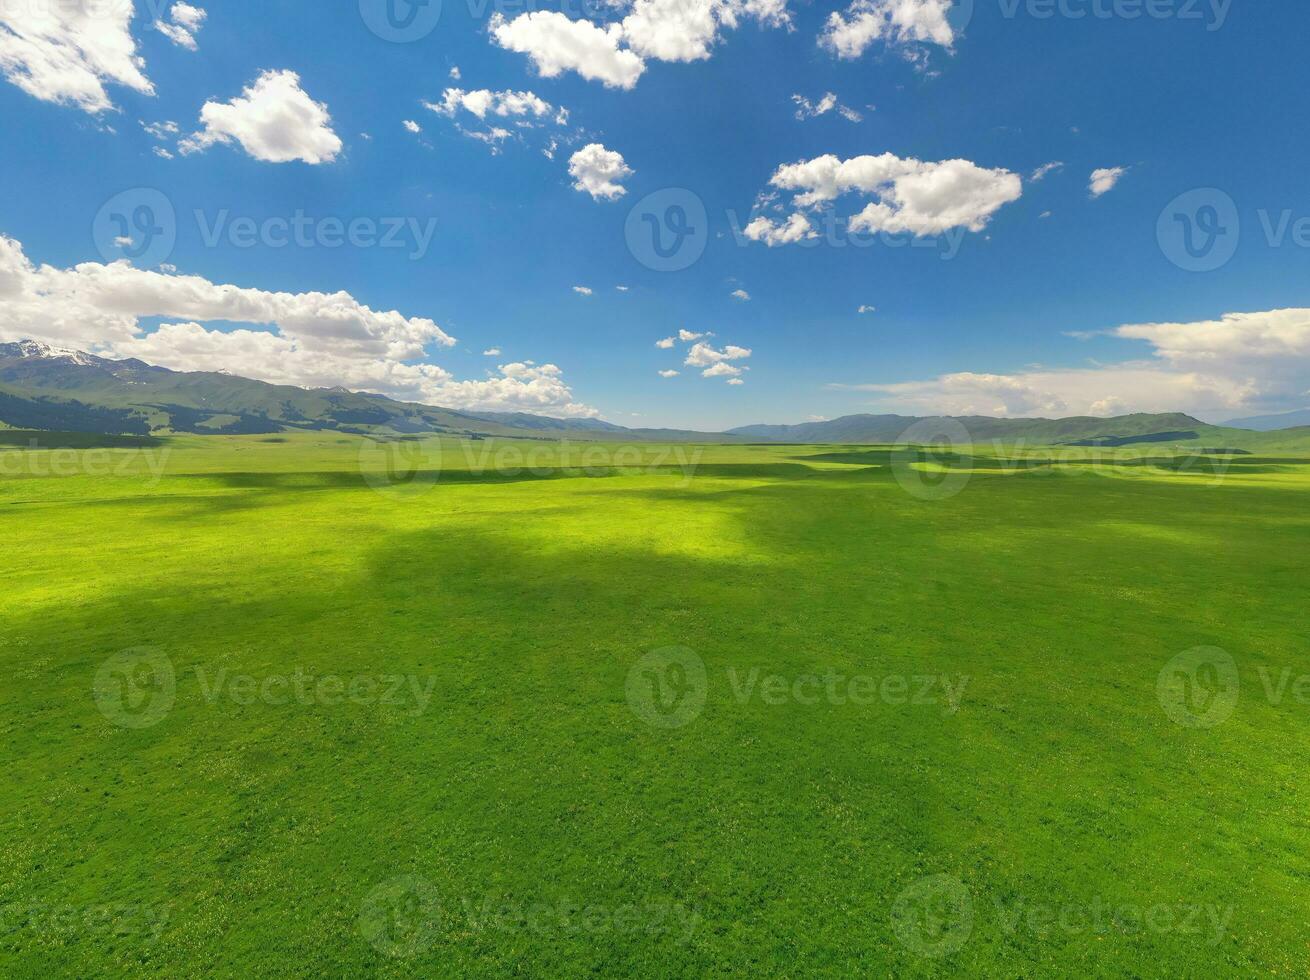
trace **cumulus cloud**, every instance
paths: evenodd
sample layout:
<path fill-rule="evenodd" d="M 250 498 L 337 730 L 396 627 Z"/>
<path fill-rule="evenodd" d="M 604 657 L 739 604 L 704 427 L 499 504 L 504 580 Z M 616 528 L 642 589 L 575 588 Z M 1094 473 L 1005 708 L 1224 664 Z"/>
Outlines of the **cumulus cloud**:
<path fill-rule="evenodd" d="M 421 127 L 416 121 L 410 120 L 403 120 L 403 125 L 405 129 L 412 133 L 417 134 L 421 132 Z"/>
<path fill-rule="evenodd" d="M 697 340 L 707 335 L 703 333 L 693 332 L 684 328 L 679 330 L 678 339 L 683 342 L 689 342 Z"/>
<path fill-rule="evenodd" d="M 496 357 L 501 355 L 502 352 L 500 348 L 496 347 L 492 347 L 482 352 L 484 356 Z"/>
<path fill-rule="evenodd" d="M 732 298 L 745 302 L 752 300 L 750 295 L 745 289 L 736 289 L 731 294 Z"/>
<path fill-rule="evenodd" d="M 195 35 L 203 25 L 208 13 L 205 10 L 180 1 L 173 4 L 169 12 L 169 20 L 159 19 L 155 24 L 155 28 L 175 44 L 192 51 L 198 50 Z"/>
<path fill-rule="evenodd" d="M 576 293 L 585 296 L 589 296 L 593 295 L 593 290 L 589 287 L 578 285 L 573 285 L 572 290 Z"/>
<path fill-rule="evenodd" d="M 730 378 L 726 383 L 729 385 L 736 386 L 743 385 L 744 383 L 743 379 L 739 378 Z"/>
<path fill-rule="evenodd" d="M 876 307 L 871 305 L 860 305 L 858 308 L 857 313 L 862 315 L 876 312 Z"/>
<path fill-rule="evenodd" d="M 331 119 L 326 105 L 313 101 L 301 87 L 299 77 L 294 71 L 264 71 L 240 96 L 227 103 L 208 101 L 201 109 L 200 120 L 204 128 L 181 142 L 179 148 L 186 154 L 200 152 L 217 143 L 237 142 L 251 156 L 259 161 L 281 163 L 299 160 L 309 164 L 322 164 L 334 161 L 344 145 L 331 128 Z"/>
<path fill-rule="evenodd" d="M 1288 309 L 1264 312 L 1227 314 L 1213 321 L 1121 325 L 1109 333 L 1118 338 L 1149 343 L 1152 357 L 1084 368 L 1034 368 L 1010 374 L 957 373 L 926 380 L 852 387 L 878 393 L 886 406 L 922 413 L 1021 415 L 1104 415 L 1144 412 L 1182 411 L 1220 419 L 1242 413 L 1275 412 L 1303 408 L 1310 386 L 1310 309 Z"/>
<path fill-rule="evenodd" d="M 140 270 L 123 261 L 110 264 L 85 263 L 66 269 L 32 263 L 17 240 L 0 235 L 0 340 L 28 339 L 120 357 L 134 357 L 177 370 L 221 370 L 274 383 L 314 387 L 342 386 L 445 407 L 541 411 L 564 415 L 593 416 L 596 410 L 577 403 L 556 366 L 502 365 L 497 374 L 478 381 L 457 381 L 444 368 L 424 361 L 428 346 L 449 347 L 456 342 L 431 319 L 372 309 L 344 291 L 291 293 L 213 283 L 199 276 Z M 140 322 L 147 317 L 167 321 L 148 334 Z M 214 329 L 212 323 L 241 324 L 237 329 Z"/>
<path fill-rule="evenodd" d="M 986 169 L 962 158 L 932 163 L 885 153 L 879 156 L 866 155 L 843 160 L 831 154 L 779 167 L 769 182 L 773 187 L 794 193 L 794 204 L 801 208 L 825 204 L 849 192 L 872 196 L 875 200 L 849 219 L 851 231 L 907 233 L 920 237 L 940 234 L 958 227 L 980 233 L 998 209 L 1022 196 L 1022 179 L 1005 169 Z M 746 236 L 774 246 L 815 236 L 803 214 L 796 213 L 781 228 L 768 218 L 756 218 L 745 230 Z"/>
<path fill-rule="evenodd" d="M 659 376 L 666 379 L 678 376 L 680 372 L 673 369 L 666 370 L 661 370 L 658 372 Z"/>
<path fill-rule="evenodd" d="M 434 396 L 442 406 L 470 410 L 538 413 L 554 417 L 577 418 L 597 418 L 600 413 L 594 408 L 577 402 L 559 367 L 553 364 L 535 365 L 528 362 L 515 362 L 498 366 L 498 373 L 483 380 L 445 381 L 436 386 Z"/>
<path fill-rule="evenodd" d="M 743 369 L 726 362 L 716 362 L 702 371 L 702 376 L 707 378 L 720 377 L 734 377 L 740 375 Z"/>
<path fill-rule="evenodd" d="M 541 119 L 562 114 L 561 121 L 567 121 L 567 110 L 556 110 L 552 104 L 530 91 L 507 90 L 498 92 L 485 89 L 467 91 L 457 88 L 447 88 L 444 92 L 440 103 L 424 102 L 425 107 L 436 113 L 452 117 L 464 111 L 484 120 L 489 114 L 502 118 L 516 118 L 525 117 Z"/>
<path fill-rule="evenodd" d="M 595 200 L 614 200 L 624 195 L 626 190 L 619 182 L 635 173 L 626 164 L 621 154 L 607 149 L 601 144 L 591 143 L 574 153 L 569 161 L 569 173 L 575 180 L 574 189 L 588 193 Z"/>
<path fill-rule="evenodd" d="M 762 242 L 771 247 L 793 243 L 818 237 L 807 216 L 798 212 L 789 216 L 785 222 L 777 222 L 765 216 L 755 217 L 743 230 L 743 234 L 750 240 Z"/>
<path fill-rule="evenodd" d="M 715 369 L 720 365 L 732 366 L 725 362 L 749 358 L 753 352 L 749 349 L 727 344 L 723 349 L 716 349 L 712 346 L 703 342 L 698 342 L 691 347 L 684 362 L 685 366 Z M 719 368 L 716 373 L 738 373 L 734 371 Z M 705 376 L 714 376 L 707 372 Z"/>
<path fill-rule="evenodd" d="M 1123 167 L 1095 169 L 1091 175 L 1089 188 L 1092 197 L 1097 198 L 1107 193 L 1115 187 L 1119 181 L 1127 172 L 1127 168 Z"/>
<path fill-rule="evenodd" d="M 880 41 L 891 46 L 933 44 L 949 50 L 953 48 L 957 37 L 948 17 L 953 0 L 854 0 L 844 12 L 831 12 L 819 39 L 819 44 L 843 60 L 858 58 L 873 44 Z"/>
<path fill-rule="evenodd" d="M 562 13 L 547 11 L 528 12 L 509 21 L 498 13 L 491 22 L 491 37 L 500 46 L 529 56 L 543 77 L 554 77 L 565 71 L 575 71 L 584 78 L 622 89 L 632 88 L 645 70 L 647 60 L 686 62 L 707 59 L 725 30 L 736 28 L 743 20 L 751 19 L 763 26 L 779 27 L 791 25 L 785 0 L 615 0 L 610 6 L 627 12 L 621 21 L 600 25 L 588 20 L 571 20 Z"/>
<path fill-rule="evenodd" d="M 571 20 L 562 13 L 550 11 L 533 11 L 508 20 L 498 13 L 492 17 L 490 35 L 499 46 L 529 56 L 541 76 L 548 78 L 556 77 L 565 71 L 575 71 L 585 79 L 600 81 L 607 86 L 631 90 L 645 69 L 644 61 L 632 52 L 621 49 L 622 27 L 614 23 L 603 28 L 587 20 Z"/>
<path fill-rule="evenodd" d="M 676 338 L 671 336 L 662 339 L 656 342 L 655 346 L 660 349 L 670 349 L 674 347 Z"/>
<path fill-rule="evenodd" d="M 154 95 L 154 87 L 145 74 L 145 60 L 139 55 L 131 30 L 134 4 L 13 2 L 0 4 L 0 69 L 7 80 L 41 101 L 72 105 L 94 115 L 115 108 L 104 86 L 113 83 L 146 95 Z"/>

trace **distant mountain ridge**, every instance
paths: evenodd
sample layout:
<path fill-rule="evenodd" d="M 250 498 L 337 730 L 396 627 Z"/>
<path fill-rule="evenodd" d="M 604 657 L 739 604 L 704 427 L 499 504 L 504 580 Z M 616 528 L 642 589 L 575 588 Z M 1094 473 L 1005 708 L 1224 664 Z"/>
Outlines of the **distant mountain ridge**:
<path fill-rule="evenodd" d="M 392 435 L 444 434 L 464 438 L 579 439 L 613 441 L 887 444 L 916 438 L 906 431 L 923 422 L 924 438 L 959 424 L 971 442 L 1108 447 L 1169 443 L 1195 447 L 1310 446 L 1310 428 L 1268 433 L 1211 426 L 1182 413 L 1142 414 L 1110 418 L 1065 418 L 919 417 L 865 414 L 794 425 L 750 425 L 719 433 L 666 429 L 631 429 L 598 419 L 562 419 L 523 413 L 457 411 L 337 388 L 309 389 L 248 379 L 223 372 L 179 372 L 133 359 L 117 360 L 28 341 L 0 344 L 0 425 L 21 429 L 143 436 L 171 432 L 206 434 L 258 434 L 305 430 Z"/>
<path fill-rule="evenodd" d="M 1310 408 L 1281 414 L 1258 416 L 1232 420 L 1222 424 L 1227 427 L 1257 431 L 1273 431 L 1310 426 Z"/>
<path fill-rule="evenodd" d="M 1019 440 L 1046 445 L 1125 445 L 1141 441 L 1186 441 L 1215 428 L 1183 413 L 1127 415 L 1115 418 L 1075 417 L 1055 420 L 1040 418 L 998 418 L 982 416 L 952 417 L 913 417 L 897 415 L 854 415 L 828 420 L 789 425 L 752 425 L 728 430 L 732 434 L 772 442 L 894 443 L 902 439 L 911 427 L 925 423 L 958 423 L 974 441 Z M 935 426 L 927 424 L 924 430 L 931 431 Z"/>
<path fill-rule="evenodd" d="M 164 431 L 204 434 L 259 434 L 301 430 L 332 430 L 357 434 L 446 434 L 469 437 L 555 438 L 571 434 L 596 439 L 746 441 L 729 435 L 668 430 L 631 430 L 595 419 L 555 419 L 523 413 L 473 413 L 395 400 L 382 395 L 354 392 L 341 387 L 314 389 L 272 384 L 220 372 L 179 372 L 133 359 L 117 360 L 25 340 L 0 345 L 0 422 L 15 428 L 140 435 Z"/>

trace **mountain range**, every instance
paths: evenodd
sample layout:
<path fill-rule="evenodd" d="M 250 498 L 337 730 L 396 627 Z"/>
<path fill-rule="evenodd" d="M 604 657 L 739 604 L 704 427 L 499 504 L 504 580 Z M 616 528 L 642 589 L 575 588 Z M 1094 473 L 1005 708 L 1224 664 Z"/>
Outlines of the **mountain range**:
<path fill-rule="evenodd" d="M 179 372 L 133 359 L 116 360 L 27 340 L 0 345 L 0 424 L 9 428 L 123 435 L 171 433 L 222 434 L 267 434 L 298 430 L 328 430 L 360 434 L 446 434 L 468 438 L 500 437 L 554 439 L 569 436 L 591 440 L 808 443 L 894 443 L 922 418 L 897 415 L 855 415 L 794 425 L 748 425 L 721 433 L 668 429 L 631 429 L 597 419 L 562 419 L 523 413 L 457 411 L 338 388 L 309 389 L 268 383 L 219 372 Z M 1245 420 L 1247 425 L 1212 426 L 1184 414 L 1141 414 L 1110 418 L 1081 417 L 1060 419 L 954 417 L 976 442 L 1028 443 L 1032 445 L 1113 446 L 1165 443 L 1196 447 L 1245 449 L 1310 445 L 1310 429 L 1277 426 L 1279 418 L 1293 427 L 1310 421 L 1310 412 Z"/>

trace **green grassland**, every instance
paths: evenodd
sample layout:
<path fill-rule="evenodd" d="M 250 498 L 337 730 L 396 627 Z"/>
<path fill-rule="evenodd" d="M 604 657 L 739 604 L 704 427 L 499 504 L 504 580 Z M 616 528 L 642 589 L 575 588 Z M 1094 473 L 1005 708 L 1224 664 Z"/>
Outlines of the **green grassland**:
<path fill-rule="evenodd" d="M 517 440 L 376 442 L 335 433 L 111 439 L 6 433 L 0 444 L 0 519 L 4 519 L 0 710 L 7 759 L 0 776 L 0 973 L 6 977 L 113 976 L 987 976 L 1303 974 L 1310 950 L 1310 704 L 1294 681 L 1267 694 L 1267 679 L 1310 674 L 1305 587 L 1310 580 L 1310 455 L 1196 456 L 1157 445 L 1118 450 L 960 448 L 938 455 L 871 446 L 623 446 Z M 1156 688 L 1170 658 L 1200 646 L 1223 648 L 1236 662 L 1241 692 L 1210 728 L 1180 724 Z"/>

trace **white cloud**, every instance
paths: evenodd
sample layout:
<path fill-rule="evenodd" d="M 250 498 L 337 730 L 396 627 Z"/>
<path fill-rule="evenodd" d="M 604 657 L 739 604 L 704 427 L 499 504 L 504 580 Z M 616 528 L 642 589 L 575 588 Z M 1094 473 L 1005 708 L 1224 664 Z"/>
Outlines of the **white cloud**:
<path fill-rule="evenodd" d="M 496 357 L 501 355 L 502 351 L 499 347 L 492 347 L 482 352 L 484 356 Z"/>
<path fill-rule="evenodd" d="M 138 53 L 131 31 L 131 21 L 135 7 L 130 3 L 0 2 L 0 69 L 8 81 L 40 100 L 75 106 L 89 113 L 101 113 L 115 108 L 104 87 L 108 84 L 120 85 L 145 95 L 154 95 L 154 87 L 144 73 L 145 61 Z"/>
<path fill-rule="evenodd" d="M 174 154 L 166 148 L 161 146 L 155 146 L 153 149 L 153 154 L 161 158 L 169 160 L 174 159 Z"/>
<path fill-rule="evenodd" d="M 202 277 L 140 270 L 123 261 L 110 264 L 84 263 L 68 269 L 33 265 L 18 242 L 0 234 L 0 340 L 34 339 L 57 346 L 90 350 L 110 356 L 134 357 L 177 370 L 221 370 L 274 383 L 316 387 L 342 386 L 435 405 L 466 409 L 539 411 L 566 416 L 595 416 L 596 410 L 576 402 L 555 365 L 504 364 L 486 380 L 458 381 L 438 365 L 423 362 L 428 345 L 450 347 L 456 342 L 432 320 L 372 309 L 345 292 L 286 293 L 212 283 Z M 204 323 L 255 324 L 266 329 L 210 329 Z M 167 320 L 157 330 L 147 334 L 140 322 L 144 317 Z"/>
<path fill-rule="evenodd" d="M 460 68 L 457 66 L 452 66 L 449 73 L 449 77 L 453 80 L 460 80 L 462 76 Z"/>
<path fill-rule="evenodd" d="M 660 349 L 670 349 L 674 347 L 676 338 L 672 337 L 666 337 L 656 342 L 655 346 Z"/>
<path fill-rule="evenodd" d="M 228 103 L 207 102 L 201 110 L 200 119 L 205 129 L 182 141 L 180 148 L 184 154 L 200 152 L 215 144 L 237 141 L 248 154 L 257 160 L 280 163 L 299 160 L 312 165 L 333 162 L 342 149 L 342 142 L 331 128 L 331 119 L 326 106 L 311 99 L 300 87 L 300 78 L 294 71 L 263 71 L 253 84 L 244 89 L 242 95 Z"/>
<path fill-rule="evenodd" d="M 543 78 L 553 78 L 565 71 L 575 71 L 585 79 L 601 81 L 605 86 L 631 89 L 645 69 L 643 61 L 633 52 L 620 49 L 622 28 L 615 23 L 602 28 L 586 20 L 571 20 L 561 12 L 535 11 L 507 20 L 499 12 L 491 19 L 490 32 L 495 42 L 503 48 L 528 55 Z"/>
<path fill-rule="evenodd" d="M 494 91 L 486 89 L 470 90 L 446 88 L 440 102 L 423 102 L 424 107 L 433 112 L 456 120 L 457 129 L 466 136 L 488 143 L 494 148 L 514 134 L 504 127 L 494 126 L 484 131 L 468 130 L 458 121 L 462 115 L 471 116 L 484 123 L 491 119 L 498 119 L 510 122 L 520 131 L 531 129 L 550 123 L 561 126 L 567 125 L 569 114 L 567 109 L 555 106 L 530 91 Z M 558 139 L 551 139 L 549 146 L 543 151 L 548 158 L 552 158 Z"/>
<path fill-rule="evenodd" d="M 632 89 L 646 68 L 646 59 L 674 62 L 688 62 L 707 59 L 725 30 L 736 28 L 746 18 L 772 28 L 791 25 L 785 0 L 612 0 L 610 6 L 627 11 L 622 21 L 599 25 L 588 20 L 571 20 L 562 13 L 547 11 L 528 12 L 508 21 L 498 13 L 491 21 L 491 35 L 499 46 L 530 56 L 542 76 L 551 78 L 569 70 L 612 87 Z"/>
<path fill-rule="evenodd" d="M 817 233 L 806 216 L 798 212 L 793 214 L 784 222 L 778 223 L 765 216 L 756 217 L 742 230 L 745 236 L 754 241 L 761 241 L 770 247 L 792 243 L 817 237 Z"/>
<path fill-rule="evenodd" d="M 1053 161 L 1038 167 L 1030 176 L 1030 181 L 1037 182 L 1042 180 L 1051 173 L 1064 167 L 1064 163 L 1059 161 Z"/>
<path fill-rule="evenodd" d="M 1052 217 L 1052 212 L 1048 210 L 1042 212 L 1039 216 L 1040 219 L 1046 219 Z"/>
<path fill-rule="evenodd" d="M 1114 188 L 1119 181 L 1127 172 L 1127 168 L 1123 167 L 1114 167 L 1094 170 L 1090 178 L 1090 193 L 1094 199 L 1107 193 Z"/>
<path fill-rule="evenodd" d="M 948 17 L 953 0 L 854 0 L 844 12 L 831 12 L 818 42 L 841 59 L 859 58 L 876 40 L 890 45 L 933 44 L 949 50 L 954 47 L 956 35 Z"/>
<path fill-rule="evenodd" d="M 575 180 L 574 189 L 588 193 L 595 200 L 613 200 L 624 195 L 627 190 L 618 183 L 635 172 L 627 166 L 621 154 L 607 149 L 601 144 L 591 143 L 574 153 L 569 161 L 569 173 Z"/>
<path fill-rule="evenodd" d="M 707 334 L 689 331 L 684 328 L 679 330 L 678 339 L 683 342 L 689 342 L 703 338 Z"/>
<path fill-rule="evenodd" d="M 629 291 L 630 286 L 624 285 L 616 285 L 615 287 L 616 291 L 625 292 Z"/>
<path fill-rule="evenodd" d="M 735 28 L 743 18 L 750 17 L 767 26 L 786 26 L 791 22 L 784 0 L 661 0 L 635 0 L 622 23 L 623 35 L 629 46 L 642 57 L 673 62 L 689 62 L 708 58 L 722 31 Z"/>
<path fill-rule="evenodd" d="M 680 372 L 672 369 L 662 370 L 658 372 L 659 376 L 663 378 L 670 378 L 678 376 Z"/>
<path fill-rule="evenodd" d="M 688 352 L 684 362 L 686 366 L 707 368 L 714 367 L 729 361 L 747 359 L 753 354 L 750 349 L 732 345 L 726 345 L 722 350 L 716 349 L 710 345 L 703 342 L 697 342 Z M 733 373 L 727 370 L 719 373 Z"/>
<path fill-rule="evenodd" d="M 828 91 L 817 102 L 813 102 L 801 95 L 795 94 L 791 97 L 793 102 L 797 107 L 795 116 L 799 121 L 827 114 L 833 110 L 851 122 L 862 122 L 862 114 L 856 110 L 839 103 L 834 93 Z"/>
<path fill-rule="evenodd" d="M 876 307 L 869 305 L 862 305 L 858 307 L 857 313 L 862 315 L 865 314 L 870 314 L 876 312 Z"/>
<path fill-rule="evenodd" d="M 922 381 L 854 386 L 859 390 L 877 392 L 887 406 L 924 413 L 1023 415 L 1067 415 L 1181 411 L 1223 419 L 1239 413 L 1276 412 L 1302 408 L 1310 385 L 1310 309 L 1287 309 L 1263 312 L 1227 314 L 1214 321 L 1123 325 L 1110 332 L 1113 337 L 1150 343 L 1153 357 L 1084 368 L 1033 368 L 1011 374 L 957 373 Z"/>
<path fill-rule="evenodd" d="M 457 88 L 448 88 L 443 92 L 442 103 L 424 102 L 425 107 L 437 113 L 453 117 L 463 110 L 484 121 L 489 114 L 502 118 L 525 117 L 540 119 L 563 113 L 566 121 L 567 110 L 556 110 L 552 104 L 530 91 L 503 90 L 498 92 L 485 89 L 467 91 Z"/>
<path fill-rule="evenodd" d="M 780 167 L 769 181 L 774 187 L 795 192 L 795 205 L 805 207 L 826 203 L 845 193 L 856 192 L 878 198 L 849 220 L 852 231 L 880 231 L 927 236 L 958 228 L 980 233 L 998 209 L 1022 196 L 1021 177 L 1004 169 L 986 169 L 962 158 L 932 163 L 885 153 L 879 156 L 866 155 L 843 160 L 832 154 Z M 757 236 L 771 244 L 772 221 L 757 219 L 764 222 Z M 780 243 L 798 239 L 803 230 L 798 223 L 789 236 L 773 235 Z M 757 237 L 751 233 L 756 221 L 745 230 L 748 237 Z"/>
<path fill-rule="evenodd" d="M 195 35 L 203 25 L 208 13 L 205 10 L 178 0 L 171 8 L 169 12 L 170 21 L 156 20 L 154 27 L 175 44 L 192 51 L 198 50 Z"/>
<path fill-rule="evenodd" d="M 147 134 L 160 141 L 166 141 L 178 134 L 180 130 L 176 122 L 166 120 L 148 124 L 141 120 L 142 127 Z"/>
<path fill-rule="evenodd" d="M 734 377 L 742 374 L 742 368 L 736 366 L 725 362 L 716 362 L 702 371 L 702 376 L 709 378 L 724 376 Z"/>
<path fill-rule="evenodd" d="M 593 290 L 589 287 L 578 285 L 573 285 L 572 290 L 576 293 L 585 296 L 589 296 L 593 295 Z"/>
<path fill-rule="evenodd" d="M 421 132 L 421 128 L 417 122 L 412 120 L 403 120 L 403 125 L 405 129 L 412 133 L 417 134 Z"/>
<path fill-rule="evenodd" d="M 751 298 L 750 294 L 744 289 L 736 289 L 731 294 L 732 297 L 740 301 L 749 301 Z"/>
<path fill-rule="evenodd" d="M 726 383 L 729 385 L 736 386 L 743 385 L 744 381 L 740 378 L 730 378 Z"/>

